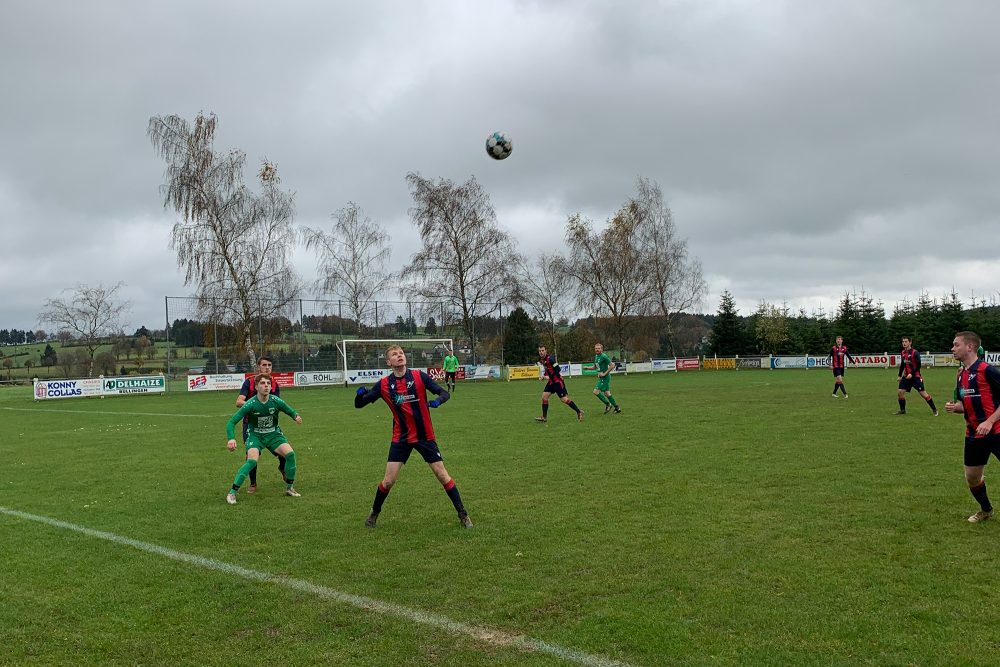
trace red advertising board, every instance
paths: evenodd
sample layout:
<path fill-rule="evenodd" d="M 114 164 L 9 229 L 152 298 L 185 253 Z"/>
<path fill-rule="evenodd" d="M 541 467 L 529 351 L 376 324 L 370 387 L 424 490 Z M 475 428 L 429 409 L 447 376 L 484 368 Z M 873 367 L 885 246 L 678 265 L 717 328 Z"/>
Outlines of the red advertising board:
<path fill-rule="evenodd" d="M 698 357 L 692 357 L 688 358 L 677 358 L 676 363 L 677 370 L 698 370 L 700 365 Z"/>
<path fill-rule="evenodd" d="M 440 382 L 445 380 L 445 371 L 439 367 L 432 367 L 427 369 L 428 374 L 436 381 Z M 460 365 L 456 371 L 456 380 L 465 380 L 465 367 Z"/>
<path fill-rule="evenodd" d="M 294 386 L 294 372 L 272 372 L 271 375 L 273 379 L 277 381 L 277 384 L 281 387 L 290 387 Z M 248 373 L 244 375 L 248 379 L 254 378 L 256 374 Z"/>

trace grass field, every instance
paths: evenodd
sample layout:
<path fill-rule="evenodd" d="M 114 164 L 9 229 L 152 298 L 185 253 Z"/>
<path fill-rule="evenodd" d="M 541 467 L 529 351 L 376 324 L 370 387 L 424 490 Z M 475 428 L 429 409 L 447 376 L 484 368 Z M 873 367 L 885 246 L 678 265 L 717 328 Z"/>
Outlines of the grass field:
<path fill-rule="evenodd" d="M 433 414 L 445 460 L 477 525 L 462 531 L 446 496 L 418 456 L 405 467 L 373 532 L 362 527 L 384 464 L 391 422 L 384 404 L 355 411 L 350 389 L 288 390 L 283 396 L 304 415 L 304 425 L 283 425 L 299 456 L 299 499 L 284 498 L 274 459 L 264 454 L 257 492 L 230 508 L 223 498 L 242 457 L 225 449 L 224 424 L 236 396 L 195 394 L 33 402 L 27 388 L 0 391 L 6 437 L 0 443 L 0 507 L 32 516 L 0 512 L 1 664 L 146 665 L 407 665 L 996 664 L 1000 611 L 993 588 L 999 522 L 971 525 L 964 519 L 976 509 L 962 476 L 962 419 L 944 412 L 936 419 L 916 395 L 906 417 L 896 417 L 894 370 L 850 370 L 850 400 L 832 399 L 828 371 L 702 372 L 614 378 L 613 387 L 625 413 L 603 416 L 587 379 L 569 379 L 571 394 L 589 413 L 581 425 L 563 405 L 552 403 L 549 425 L 534 424 L 541 383 L 461 384 L 452 401 Z M 930 369 L 927 386 L 942 407 L 952 391 L 954 370 Z"/>

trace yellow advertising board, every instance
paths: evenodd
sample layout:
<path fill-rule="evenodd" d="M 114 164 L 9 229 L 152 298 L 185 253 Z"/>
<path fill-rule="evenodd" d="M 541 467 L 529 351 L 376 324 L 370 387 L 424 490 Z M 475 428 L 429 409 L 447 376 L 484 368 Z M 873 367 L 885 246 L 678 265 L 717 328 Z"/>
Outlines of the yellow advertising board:
<path fill-rule="evenodd" d="M 540 376 L 539 366 L 535 365 L 530 366 L 508 366 L 508 380 L 529 379 L 537 380 Z"/>

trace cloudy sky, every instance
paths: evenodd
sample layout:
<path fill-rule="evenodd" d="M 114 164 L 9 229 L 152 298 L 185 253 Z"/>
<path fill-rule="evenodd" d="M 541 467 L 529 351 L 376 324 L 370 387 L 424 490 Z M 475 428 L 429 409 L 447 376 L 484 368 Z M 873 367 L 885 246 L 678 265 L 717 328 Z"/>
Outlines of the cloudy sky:
<path fill-rule="evenodd" d="M 163 327 L 164 297 L 189 294 L 168 243 L 175 216 L 164 208 L 159 191 L 164 169 L 144 133 L 151 115 L 215 112 L 220 120 L 216 147 L 243 149 L 252 165 L 264 156 L 277 163 L 285 186 L 296 192 L 297 225 L 330 226 L 329 214 L 353 200 L 392 233 L 395 263 L 405 263 L 415 249 L 406 172 L 463 181 L 473 175 L 489 190 L 500 221 L 528 255 L 561 248 L 566 217 L 578 211 L 602 223 L 633 193 L 637 175 L 658 181 L 693 254 L 702 261 L 710 290 L 702 310 L 715 312 L 722 289 L 731 290 L 744 313 L 763 301 L 830 310 L 844 291 L 864 289 L 888 303 L 956 290 L 964 298 L 998 296 L 1000 273 L 995 237 L 1000 228 L 1000 4 L 987 0 L 948 2 L 918 0 L 597 2 L 406 1 L 357 3 L 283 2 L 10 0 L 0 22 L 0 272 L 0 328 L 34 328 L 43 301 L 76 284 L 125 282 L 124 296 L 133 302 L 129 326 Z M 504 163 L 488 159 L 482 143 L 494 129 L 512 134 L 516 151 Z M 315 257 L 301 248 L 294 254 L 295 269 L 307 280 L 316 278 Z"/>

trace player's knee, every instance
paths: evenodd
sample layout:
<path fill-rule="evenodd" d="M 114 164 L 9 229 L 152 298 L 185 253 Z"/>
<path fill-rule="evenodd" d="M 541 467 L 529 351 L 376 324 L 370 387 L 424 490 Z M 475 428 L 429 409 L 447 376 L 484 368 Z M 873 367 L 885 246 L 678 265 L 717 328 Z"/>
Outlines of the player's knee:
<path fill-rule="evenodd" d="M 983 482 L 984 478 L 982 472 L 978 471 L 966 471 L 965 476 L 969 487 L 972 488 L 978 486 Z"/>
<path fill-rule="evenodd" d="M 381 486 L 386 490 L 384 491 L 389 491 L 393 487 L 395 480 L 387 477 L 382 480 Z"/>

